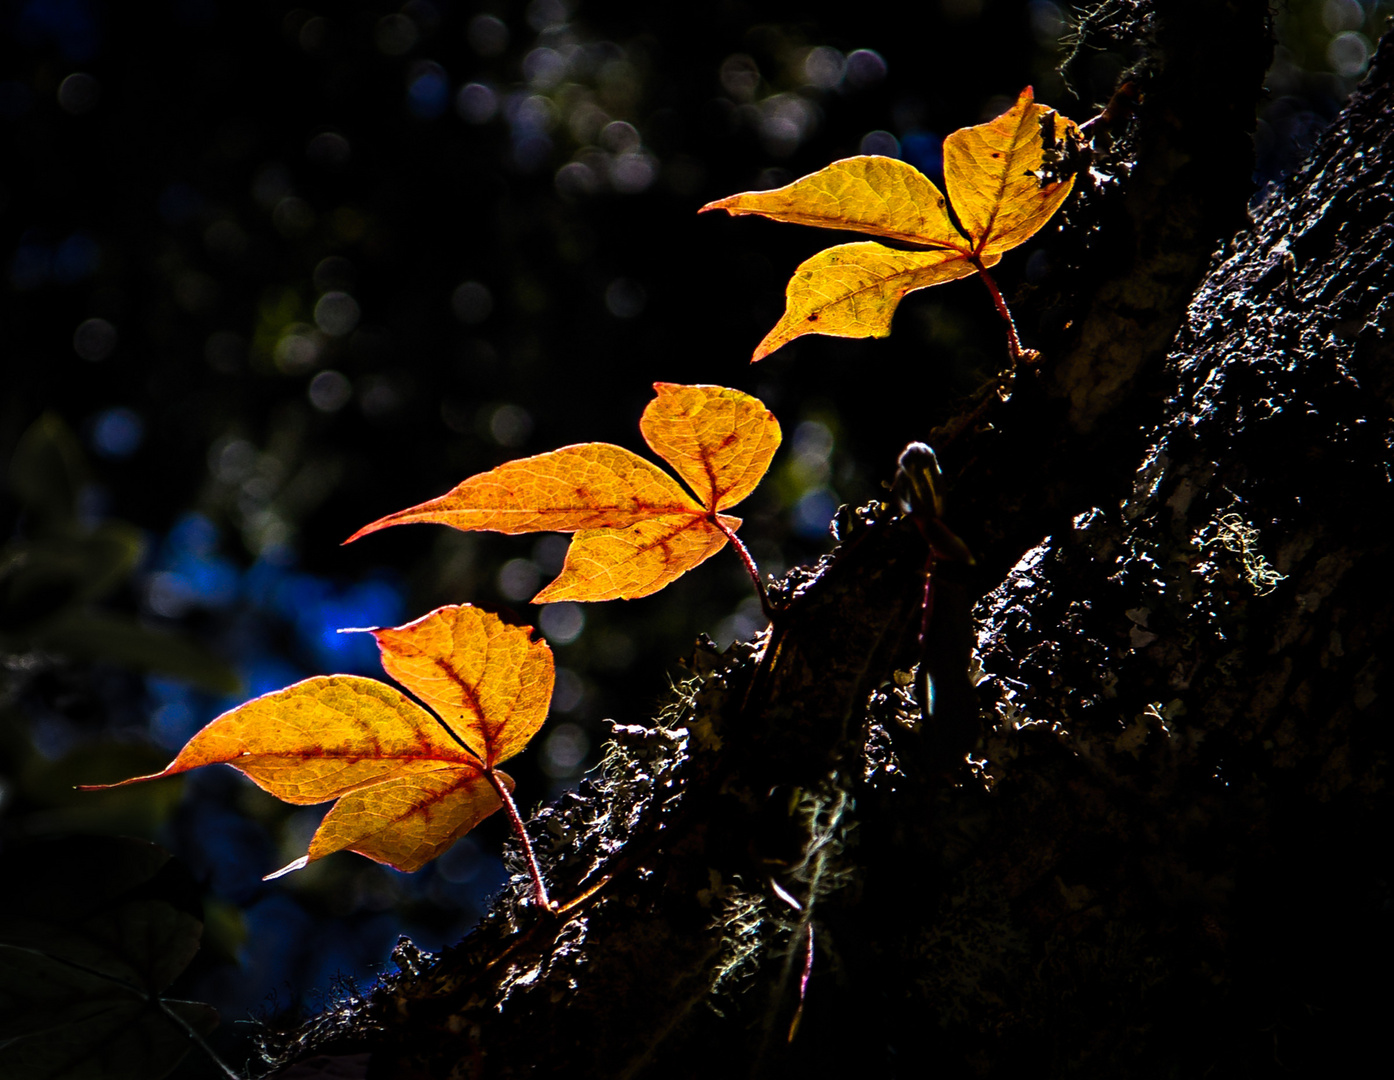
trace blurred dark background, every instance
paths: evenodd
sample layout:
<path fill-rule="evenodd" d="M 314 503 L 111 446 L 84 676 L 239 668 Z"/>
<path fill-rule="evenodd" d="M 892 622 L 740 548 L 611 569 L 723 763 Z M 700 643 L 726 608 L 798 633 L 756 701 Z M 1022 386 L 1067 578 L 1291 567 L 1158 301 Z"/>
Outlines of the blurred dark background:
<path fill-rule="evenodd" d="M 782 311 L 784 283 L 798 262 L 830 242 L 817 231 L 695 212 L 704 202 L 744 189 L 775 186 L 856 152 L 898 155 L 938 180 L 943 135 L 1001 112 L 1024 86 L 1081 122 L 1097 110 L 1132 57 L 1124 49 L 1086 47 L 1064 81 L 1056 69 L 1078 40 L 1079 13 L 1049 0 L 931 0 L 917 4 L 571 1 L 342 3 L 321 9 L 208 1 L 4 0 L 0 42 L 0 235 L 4 383 L 0 445 L 11 483 L 0 516 L 8 546 L 0 563 L 0 843 L 9 848 L 65 833 L 115 832 L 155 839 L 186 862 L 204 891 L 205 947 L 174 990 L 223 1012 L 217 1043 L 235 1064 L 248 1056 L 243 1019 L 258 1012 L 321 1004 L 383 968 L 399 932 L 434 950 L 464 935 L 501 882 L 502 820 L 491 820 L 424 871 L 406 876 L 346 853 L 269 884 L 260 877 L 301 854 L 323 810 L 284 807 L 226 768 L 114 793 L 74 793 L 71 786 L 158 770 L 201 725 L 240 701 L 318 672 L 380 673 L 370 639 L 337 628 L 401 623 L 444 603 L 472 601 L 541 627 L 560 667 L 551 721 L 511 768 L 526 808 L 573 786 L 598 754 L 606 717 L 637 724 L 651 716 L 698 632 L 725 644 L 764 625 L 747 578 L 728 551 L 651 599 L 595 605 L 526 603 L 559 568 L 567 538 L 464 535 L 432 525 L 394 529 L 341 548 L 354 529 L 506 460 L 592 439 L 644 450 L 636 425 L 655 380 L 718 383 L 756 394 L 779 416 L 785 441 L 767 481 L 740 510 L 745 538 L 764 571 L 776 573 L 829 549 L 828 520 L 839 504 L 873 498 L 899 452 L 1003 360 L 1003 335 L 984 290 L 970 279 L 911 297 L 884 342 L 804 338 L 753 367 L 747 357 Z M 1386 12 L 1362 0 L 1299 0 L 1279 10 L 1279 46 L 1257 132 L 1256 195 L 1295 164 L 1362 75 Z M 1006 257 L 997 276 L 1008 296 L 1054 272 L 1042 241 Z"/>

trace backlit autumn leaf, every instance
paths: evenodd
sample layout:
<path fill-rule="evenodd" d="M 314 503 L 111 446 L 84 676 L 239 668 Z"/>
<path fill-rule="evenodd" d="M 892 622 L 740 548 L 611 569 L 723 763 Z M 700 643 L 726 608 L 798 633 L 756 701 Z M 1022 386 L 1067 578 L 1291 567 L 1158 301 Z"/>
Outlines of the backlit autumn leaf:
<path fill-rule="evenodd" d="M 843 337 L 885 337 L 898 302 L 909 292 L 983 271 L 999 262 L 1003 253 L 1023 243 L 1049 220 L 1073 188 L 1073 176 L 1051 183 L 1039 178 L 1044 158 L 1042 119 L 1048 117 L 1056 140 L 1079 134 L 1074 122 L 1035 102 L 1028 86 L 1010 110 L 990 122 L 956 131 L 944 141 L 944 169 L 948 200 L 925 176 L 905 162 L 877 155 L 846 158 L 777 190 L 739 194 L 707 204 L 701 211 L 724 209 L 733 215 L 754 214 L 782 221 L 869 233 L 913 250 L 872 242 L 845 244 L 824 250 L 800 265 L 786 288 L 786 313 L 755 350 L 752 360 L 759 360 L 795 338 L 811 333 Z M 950 201 L 959 225 L 949 216 Z"/>
<path fill-rule="evenodd" d="M 337 800 L 312 838 L 307 854 L 271 876 L 275 877 L 340 850 L 352 850 L 404 871 L 418 870 L 503 804 L 488 774 L 511 791 L 514 782 L 493 767 L 520 751 L 545 720 L 554 680 L 553 656 L 545 642 L 532 639 L 532 628 L 509 626 L 492 614 L 464 605 L 443 607 L 403 627 L 374 630 L 385 669 L 436 711 L 434 716 L 397 689 L 371 678 L 343 675 L 314 677 L 254 699 L 216 718 L 196 734 L 162 772 L 120 782 L 126 784 L 172 776 L 207 764 L 229 763 L 273 795 L 296 806 Z"/>
<path fill-rule="evenodd" d="M 403 627 L 374 630 L 385 670 L 430 707 L 486 767 L 491 767 L 519 753 L 545 721 L 553 687 L 553 655 L 544 640 L 533 641 L 528 629 L 504 624 L 498 617 L 468 605 L 441 608 Z"/>
<path fill-rule="evenodd" d="M 534 603 L 628 599 L 650 595 L 708 558 L 734 538 L 741 519 L 721 513 L 746 497 L 761 480 L 781 440 L 779 424 L 759 400 L 738 391 L 720 387 L 655 383 L 656 397 L 645 409 L 639 428 L 649 446 L 672 467 L 692 491 L 658 468 L 625 448 L 605 443 L 580 444 L 512 462 L 470 478 L 445 495 L 385 517 L 360 529 L 349 541 L 392 525 L 419 522 L 441 523 L 466 531 L 486 530 L 512 534 L 540 531 L 575 532 L 559 577 L 533 598 Z"/>

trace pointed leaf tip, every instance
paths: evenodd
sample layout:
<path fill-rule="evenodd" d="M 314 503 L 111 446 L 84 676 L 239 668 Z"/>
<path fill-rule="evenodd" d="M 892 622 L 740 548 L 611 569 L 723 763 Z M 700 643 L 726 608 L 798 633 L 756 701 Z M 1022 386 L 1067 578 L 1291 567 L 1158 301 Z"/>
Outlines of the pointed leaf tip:
<path fill-rule="evenodd" d="M 341 542 L 340 546 L 346 546 L 365 536 L 397 523 L 398 513 L 384 516 L 362 527 Z"/>
<path fill-rule="evenodd" d="M 263 876 L 262 881 L 271 881 L 286 875 L 290 873 L 304 868 L 310 861 L 308 856 L 302 856 L 276 871 L 267 875 Z"/>

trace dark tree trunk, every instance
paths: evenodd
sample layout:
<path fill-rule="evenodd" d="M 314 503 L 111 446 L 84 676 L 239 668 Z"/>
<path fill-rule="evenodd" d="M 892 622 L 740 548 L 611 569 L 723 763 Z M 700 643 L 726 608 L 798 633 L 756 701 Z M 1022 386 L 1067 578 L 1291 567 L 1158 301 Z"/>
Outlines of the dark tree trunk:
<path fill-rule="evenodd" d="M 376 1077 L 982 1075 L 1208 1076 L 1329 1073 L 1371 1049 L 1385 1012 L 1391 896 L 1387 844 L 1391 604 L 1388 565 L 1394 347 L 1387 250 L 1394 241 L 1394 44 L 1385 40 L 1369 80 L 1299 174 L 1275 191 L 1216 258 L 1214 248 L 1242 222 L 1250 121 L 1265 59 L 1262 4 L 1170 3 L 1130 18 L 1151 51 L 1135 76 L 1145 96 L 1118 150 L 1126 178 L 1083 194 L 1056 242 L 1063 289 L 1021 301 L 1045 353 L 1040 366 L 986 392 L 934 438 L 953 483 L 947 520 L 979 556 L 976 569 L 944 568 L 926 643 L 919 645 L 926 540 L 894 505 L 855 514 L 835 555 L 783 583 L 775 625 L 755 645 L 695 654 L 692 679 L 653 725 L 621 726 L 597 776 L 530 824 L 562 914 L 536 911 L 520 878 L 474 935 L 437 958 L 399 948 L 400 975 L 276 1044 L 282 1058 L 364 1053 Z M 923 658 L 941 683 L 934 717 L 924 720 L 910 669 Z M 976 644 L 953 620 L 976 596 Z M 975 665 L 966 683 L 953 671 L 972 648 Z"/>

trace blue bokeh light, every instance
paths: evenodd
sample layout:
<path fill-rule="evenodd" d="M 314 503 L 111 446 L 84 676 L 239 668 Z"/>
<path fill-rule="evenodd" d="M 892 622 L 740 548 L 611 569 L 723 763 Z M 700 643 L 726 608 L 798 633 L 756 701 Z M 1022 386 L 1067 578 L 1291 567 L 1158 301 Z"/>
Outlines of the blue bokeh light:
<path fill-rule="evenodd" d="M 262 878 L 277 863 L 275 846 L 265 827 L 222 799 L 190 797 L 199 787 L 246 783 L 223 769 L 212 773 L 206 770 L 190 777 L 182 807 L 180 828 L 197 838 L 197 842 L 183 845 L 183 857 L 188 860 L 196 875 L 207 882 L 212 891 L 241 905 L 250 901 L 264 888 Z"/>
<path fill-rule="evenodd" d="M 834 493 L 825 486 L 810 491 L 803 495 L 794 507 L 793 518 L 793 526 L 795 533 L 803 539 L 812 540 L 822 540 L 827 537 L 832 517 L 836 514 L 839 503 Z"/>
<path fill-rule="evenodd" d="M 933 179 L 942 174 L 943 167 L 942 140 L 936 133 L 913 130 L 906 133 L 902 138 L 900 144 L 902 158 Z"/>
<path fill-rule="evenodd" d="M 277 691 L 306 677 L 306 672 L 281 658 L 269 655 L 258 655 L 244 659 L 239 665 L 239 674 L 246 688 L 248 697 L 257 697 Z"/>
<path fill-rule="evenodd" d="M 412 114 L 423 119 L 434 119 L 443 114 L 450 101 L 449 77 L 440 65 L 429 61 L 423 61 L 414 67 L 409 78 L 407 93 L 407 107 Z"/>
<path fill-rule="evenodd" d="M 141 416 L 129 408 L 118 406 L 105 410 L 97 416 L 92 425 L 91 442 L 94 450 L 102 457 L 116 459 L 128 458 L 139 448 L 144 438 L 145 426 Z"/>

